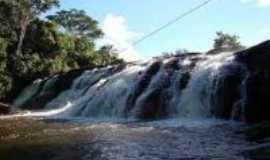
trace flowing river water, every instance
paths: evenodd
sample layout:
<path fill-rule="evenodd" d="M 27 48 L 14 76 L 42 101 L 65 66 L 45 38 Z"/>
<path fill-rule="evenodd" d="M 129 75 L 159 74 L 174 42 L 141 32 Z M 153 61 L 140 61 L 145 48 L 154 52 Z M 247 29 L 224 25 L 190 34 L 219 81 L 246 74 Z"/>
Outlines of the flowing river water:
<path fill-rule="evenodd" d="M 21 118 L 5 118 L 0 120 L 0 159 L 6 160 L 37 160 L 67 160 L 71 159 L 94 160 L 241 160 L 248 159 L 243 156 L 242 151 L 251 144 L 245 140 L 243 135 L 235 133 L 245 126 L 236 122 L 206 119 L 171 119 L 165 120 L 144 122 L 140 121 L 112 120 L 107 120 L 73 119 Z"/>

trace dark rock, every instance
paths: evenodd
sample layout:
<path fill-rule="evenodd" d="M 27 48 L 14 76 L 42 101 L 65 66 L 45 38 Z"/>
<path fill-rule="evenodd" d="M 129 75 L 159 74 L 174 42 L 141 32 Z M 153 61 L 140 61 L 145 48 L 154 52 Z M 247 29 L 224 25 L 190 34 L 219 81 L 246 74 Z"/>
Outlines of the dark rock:
<path fill-rule="evenodd" d="M 36 95 L 35 95 L 21 106 L 18 106 L 22 109 L 26 109 L 37 110 L 43 109 L 48 102 L 55 98 L 63 91 L 69 89 L 73 82 L 73 80 L 82 74 L 84 70 L 74 70 L 69 72 L 56 76 L 58 77 L 53 77 L 43 81 L 41 86 L 40 86 L 39 90 Z M 43 90 L 45 85 L 49 80 L 52 80 L 55 79 L 49 87 L 45 90 Z"/>
<path fill-rule="evenodd" d="M 248 158 L 258 160 L 269 160 L 270 156 L 270 122 L 265 122 L 257 124 L 256 124 L 249 127 L 239 132 L 246 135 L 247 140 L 256 142 L 256 145 L 251 147 L 244 150 L 243 154 Z"/>
<path fill-rule="evenodd" d="M 32 98 L 24 104 L 23 109 L 38 110 L 43 109 L 45 105 L 57 96 L 57 92 L 56 92 L 52 90 L 53 91 L 42 92 L 40 93 L 36 96 Z"/>
<path fill-rule="evenodd" d="M 163 105 L 162 104 L 161 90 L 160 90 L 156 89 L 158 90 L 153 90 L 151 93 L 146 96 L 144 100 L 140 105 L 139 112 L 138 110 L 136 114 L 137 116 L 135 117 L 142 119 L 151 119 L 160 118 L 164 117 L 166 112 L 165 110 L 165 106 Z"/>
<path fill-rule="evenodd" d="M 186 72 L 182 73 L 182 75 L 180 81 L 180 90 L 182 90 L 186 88 L 191 77 L 190 73 L 189 72 Z"/>
<path fill-rule="evenodd" d="M 145 119 L 152 119 L 163 118 L 168 116 L 168 112 L 167 103 L 166 103 L 170 97 L 166 91 L 166 89 L 170 87 L 171 83 L 170 82 L 170 78 L 174 71 L 174 68 L 168 67 L 168 64 L 167 67 L 163 66 L 163 68 L 160 72 L 159 78 L 154 81 L 151 82 L 154 82 L 150 84 L 148 89 L 139 96 L 137 100 L 135 105 L 135 109 L 131 112 L 136 112 L 132 114 L 137 116 L 136 117 L 136 118 Z"/>
<path fill-rule="evenodd" d="M 247 78 L 245 85 L 246 89 L 246 93 L 245 106 L 244 105 L 245 111 L 245 118 L 247 122 L 251 123 L 260 122 L 266 120 L 270 120 L 270 99 L 269 101 L 270 95 L 270 71 L 267 71 L 263 72 L 251 73 Z"/>
<path fill-rule="evenodd" d="M 235 121 L 245 121 L 244 115 L 243 114 L 242 101 L 240 100 L 238 100 L 233 106 L 232 108 L 231 119 Z"/>
<path fill-rule="evenodd" d="M 150 83 L 153 76 L 157 74 L 161 67 L 162 63 L 161 61 L 156 61 L 152 63 L 148 68 L 141 76 L 139 80 L 135 85 L 134 88 L 135 88 L 134 92 L 130 95 L 129 96 L 126 104 L 125 111 L 126 114 L 133 108 L 137 99 L 147 88 Z"/>
<path fill-rule="evenodd" d="M 166 69 L 175 70 L 179 70 L 180 69 L 179 62 L 179 58 L 175 57 L 170 60 L 170 61 L 165 64 L 164 65 L 165 70 Z"/>
<path fill-rule="evenodd" d="M 6 104 L 0 103 L 0 115 L 5 115 L 10 113 L 11 111 L 11 106 L 10 106 Z"/>
<path fill-rule="evenodd" d="M 244 49 L 242 48 L 221 48 L 217 49 L 213 49 L 207 52 L 206 54 L 211 55 L 219 54 L 223 52 L 234 52 Z"/>
<path fill-rule="evenodd" d="M 247 140 L 252 141 L 260 141 L 270 137 L 270 122 L 265 122 L 261 123 L 251 126 L 247 128 L 240 132 L 243 133 L 244 133 L 247 139 Z"/>
<path fill-rule="evenodd" d="M 241 65 L 232 64 L 228 65 L 227 65 L 220 69 L 220 73 L 218 75 L 215 80 L 215 85 L 213 85 L 217 88 L 213 88 L 214 91 L 211 97 L 212 99 L 212 114 L 218 118 L 229 119 L 231 118 L 234 104 L 240 99 L 240 87 L 245 75 L 245 71 Z"/>
<path fill-rule="evenodd" d="M 255 160 L 269 160 L 270 158 L 270 143 L 266 143 L 262 144 L 256 145 L 247 149 L 245 149 L 245 151 L 243 153 L 247 158 Z"/>
<path fill-rule="evenodd" d="M 55 87 L 55 91 L 58 95 L 61 92 L 70 88 L 72 84 L 74 79 L 81 75 L 85 70 L 75 70 L 71 71 L 61 75 L 58 77 L 54 87 Z"/>
<path fill-rule="evenodd" d="M 269 101 L 270 95 L 270 41 L 266 41 L 258 45 L 237 53 L 235 53 L 237 61 L 245 65 L 249 73 L 244 84 L 246 95 L 243 108 L 244 108 L 244 112 L 245 120 L 250 123 L 254 123 L 259 122 L 266 120 L 270 120 L 270 99 Z"/>
<path fill-rule="evenodd" d="M 243 63 L 247 66 L 248 70 L 252 72 L 268 70 L 269 72 L 270 66 L 270 62 L 269 64 L 270 56 L 270 40 L 268 41 L 266 41 L 256 46 L 255 46 L 243 51 L 235 53 L 236 57 L 237 60 Z"/>

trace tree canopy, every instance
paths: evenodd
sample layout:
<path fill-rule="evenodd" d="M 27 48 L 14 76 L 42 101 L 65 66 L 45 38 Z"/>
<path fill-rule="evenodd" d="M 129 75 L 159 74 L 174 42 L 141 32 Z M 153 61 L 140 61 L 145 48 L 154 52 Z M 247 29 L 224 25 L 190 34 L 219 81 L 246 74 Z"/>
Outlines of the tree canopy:
<path fill-rule="evenodd" d="M 48 16 L 50 20 L 45 20 L 40 18 L 41 13 L 44 13 L 53 7 L 59 6 L 59 0 L 0 0 L 0 101 L 9 100 L 17 94 L 23 88 L 31 82 L 38 78 L 42 78 L 75 69 L 86 68 L 90 69 L 99 66 L 104 66 L 112 64 L 122 63 L 124 61 L 116 57 L 117 55 L 110 46 L 105 46 L 98 49 L 95 44 L 95 40 L 102 37 L 103 33 L 98 26 L 98 22 L 87 15 L 84 11 L 73 9 L 69 11 L 60 11 L 54 15 Z"/>
<path fill-rule="evenodd" d="M 233 50 L 242 49 L 243 47 L 240 42 L 239 39 L 240 37 L 235 35 L 231 35 L 220 31 L 218 32 L 216 32 L 217 37 L 214 40 L 214 49 L 220 50 L 225 49 Z"/>
<path fill-rule="evenodd" d="M 46 17 L 53 22 L 57 23 L 65 29 L 67 33 L 70 33 L 77 37 L 84 37 L 90 40 L 95 40 L 93 39 L 99 38 L 103 35 L 102 31 L 98 28 L 98 22 L 87 15 L 86 16 L 86 12 L 82 10 L 72 9 L 70 10 L 63 10 L 56 13 L 56 15 L 51 15 Z"/>

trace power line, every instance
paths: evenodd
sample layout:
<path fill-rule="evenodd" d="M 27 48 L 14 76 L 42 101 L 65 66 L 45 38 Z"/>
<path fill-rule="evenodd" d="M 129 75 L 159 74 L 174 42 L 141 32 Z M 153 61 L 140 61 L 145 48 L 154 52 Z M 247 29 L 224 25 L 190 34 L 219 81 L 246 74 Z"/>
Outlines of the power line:
<path fill-rule="evenodd" d="M 178 21 L 182 19 L 191 14 L 207 5 L 214 0 L 207 0 L 205 1 L 191 9 L 185 12 L 179 16 L 175 18 L 167 23 L 161 26 L 155 30 L 144 36 L 136 41 L 132 43 L 132 46 L 136 46 L 144 41 L 149 38 L 153 36 L 161 31 L 174 24 Z M 130 49 L 132 47 L 128 47 L 126 48 L 118 51 L 120 52 L 124 52 Z"/>
<path fill-rule="evenodd" d="M 182 19 L 196 11 L 200 9 L 208 4 L 212 1 L 214 0 L 207 0 L 197 6 L 193 8 L 192 8 L 186 12 L 182 14 L 174 19 L 170 21 L 164 25 L 163 25 L 150 33 L 146 35 L 140 39 L 132 43 L 133 45 L 134 46 L 135 46 L 142 42 L 150 37 L 151 37 L 156 34 L 170 26 L 174 24 L 178 21 Z"/>

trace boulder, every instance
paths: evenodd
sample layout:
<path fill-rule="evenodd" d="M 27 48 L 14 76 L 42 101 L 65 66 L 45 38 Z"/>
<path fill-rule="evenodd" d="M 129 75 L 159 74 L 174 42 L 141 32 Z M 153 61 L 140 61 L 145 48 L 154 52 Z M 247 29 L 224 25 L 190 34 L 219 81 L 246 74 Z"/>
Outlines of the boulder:
<path fill-rule="evenodd" d="M 9 114 L 11 111 L 11 107 L 10 106 L 6 104 L 0 103 L 0 115 L 2 115 Z"/>
<path fill-rule="evenodd" d="M 245 111 L 245 118 L 247 122 L 251 123 L 255 123 L 267 120 L 270 120 L 270 71 L 266 71 L 266 72 L 261 71 L 261 72 L 252 73 L 248 76 L 245 84 L 246 89 L 246 93 L 245 106 L 244 105 Z M 270 58 L 269 61 L 270 63 Z"/>
<path fill-rule="evenodd" d="M 236 59 L 241 62 L 245 64 L 247 66 L 248 70 L 252 72 L 268 70 L 270 69 L 270 62 L 269 64 L 270 56 L 270 40 L 268 40 L 258 45 L 245 50 L 240 52 L 235 53 L 236 55 Z"/>
<path fill-rule="evenodd" d="M 245 92 L 245 99 L 243 109 L 244 107 L 244 115 L 246 122 L 253 123 L 261 122 L 265 120 L 270 120 L 270 99 L 269 101 L 270 95 L 270 41 L 266 41 L 258 45 L 243 51 L 235 53 L 236 56 L 236 60 L 246 66 L 248 72 L 248 76 L 244 82 Z"/>
<path fill-rule="evenodd" d="M 211 110 L 213 115 L 217 117 L 217 118 L 230 119 L 232 115 L 234 104 L 236 104 L 237 100 L 240 99 L 241 95 L 240 91 L 240 87 L 246 73 L 243 68 L 239 65 L 235 64 L 229 64 L 231 65 L 226 65 L 221 68 L 220 71 L 221 72 L 215 79 L 215 86 L 214 91 L 211 96 L 212 100 L 212 108 Z"/>

